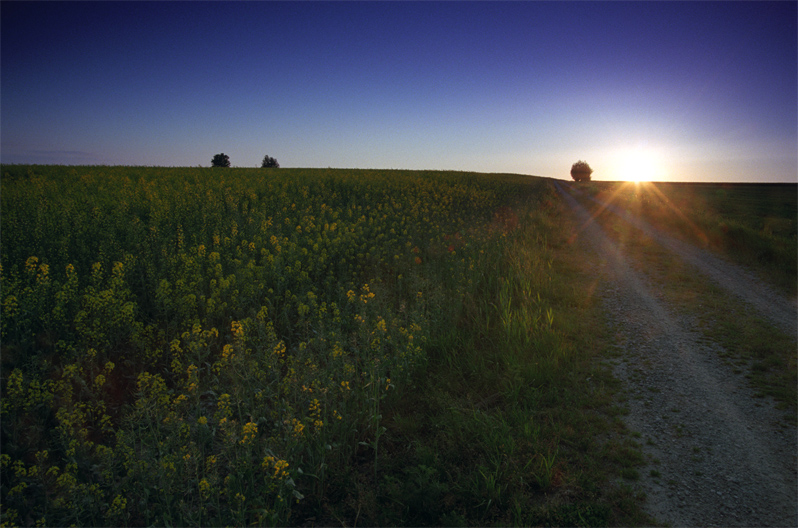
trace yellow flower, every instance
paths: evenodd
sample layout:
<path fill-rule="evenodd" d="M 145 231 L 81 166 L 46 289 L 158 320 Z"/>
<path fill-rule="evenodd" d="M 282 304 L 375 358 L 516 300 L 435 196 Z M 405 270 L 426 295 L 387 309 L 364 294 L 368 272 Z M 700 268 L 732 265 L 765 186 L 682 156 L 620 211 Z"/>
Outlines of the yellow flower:
<path fill-rule="evenodd" d="M 291 432 L 294 437 L 300 437 L 302 434 L 305 427 L 303 423 L 296 419 L 292 419 L 290 423 L 291 428 L 292 428 Z"/>
<path fill-rule="evenodd" d="M 210 484 L 207 479 L 203 478 L 198 484 L 200 493 L 203 496 L 207 496 L 209 493 L 210 488 Z"/>
<path fill-rule="evenodd" d="M 6 297 L 3 303 L 4 307 L 6 311 L 6 315 L 9 319 L 14 317 L 18 310 L 18 302 L 15 296 L 11 295 Z"/>
<path fill-rule="evenodd" d="M 288 475 L 287 469 L 289 465 L 288 461 L 283 460 L 279 460 L 274 464 L 275 470 L 274 476 L 276 477 L 281 476 L 279 477 L 284 477 Z"/>
<path fill-rule="evenodd" d="M 243 445 L 253 442 L 258 431 L 257 428 L 257 424 L 253 422 L 249 422 L 243 426 L 242 439 L 240 443 Z"/>
<path fill-rule="evenodd" d="M 16 486 L 10 489 L 8 493 L 8 497 L 14 494 L 22 494 L 27 487 L 28 487 L 27 483 L 23 482 L 21 482 Z"/>
<path fill-rule="evenodd" d="M 197 421 L 201 425 L 206 425 L 207 423 L 207 417 L 203 416 L 200 416 Z"/>
<path fill-rule="evenodd" d="M 26 267 L 28 271 L 28 272 L 35 273 L 36 268 L 38 263 L 38 258 L 34 256 L 30 256 L 26 261 Z"/>
<path fill-rule="evenodd" d="M 115 517 L 119 516 L 123 514 L 127 504 L 127 499 L 121 496 L 122 495 L 117 495 L 114 499 L 106 515 L 109 517 Z"/>
<path fill-rule="evenodd" d="M 43 282 L 47 280 L 48 279 L 49 269 L 49 265 L 45 264 L 41 264 L 39 268 L 39 273 L 37 276 L 37 281 L 39 282 Z"/>
<path fill-rule="evenodd" d="M 231 414 L 231 399 L 230 395 L 225 393 L 225 394 L 220 395 L 217 404 L 219 412 L 222 416 L 229 417 Z"/>

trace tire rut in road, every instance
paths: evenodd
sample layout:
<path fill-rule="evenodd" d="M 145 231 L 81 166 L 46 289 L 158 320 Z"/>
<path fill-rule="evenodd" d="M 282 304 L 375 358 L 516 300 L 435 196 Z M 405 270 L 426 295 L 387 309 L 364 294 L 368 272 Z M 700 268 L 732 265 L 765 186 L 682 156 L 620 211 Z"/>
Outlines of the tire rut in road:
<path fill-rule="evenodd" d="M 600 292 L 605 311 L 614 324 L 622 358 L 614 363 L 614 374 L 624 383 L 629 413 L 624 417 L 629 428 L 640 433 L 648 465 L 635 485 L 647 493 L 647 512 L 661 521 L 676 526 L 798 526 L 797 448 L 795 427 L 783 424 L 781 412 L 768 400 L 756 399 L 743 376 L 732 372 L 719 358 L 719 347 L 691 328 L 693 321 L 677 314 L 655 296 L 645 277 L 631 268 L 619 249 L 590 218 L 589 212 L 557 186 L 583 226 L 579 236 L 592 244 L 603 285 Z"/>
<path fill-rule="evenodd" d="M 711 253 L 665 234 L 639 217 L 608 202 L 591 196 L 586 197 L 592 201 L 645 233 L 727 291 L 741 299 L 756 310 L 770 322 L 789 335 L 796 336 L 798 332 L 798 304 L 782 296 L 760 281 L 754 274 Z M 578 189 L 571 189 L 576 192 L 581 193 Z"/>

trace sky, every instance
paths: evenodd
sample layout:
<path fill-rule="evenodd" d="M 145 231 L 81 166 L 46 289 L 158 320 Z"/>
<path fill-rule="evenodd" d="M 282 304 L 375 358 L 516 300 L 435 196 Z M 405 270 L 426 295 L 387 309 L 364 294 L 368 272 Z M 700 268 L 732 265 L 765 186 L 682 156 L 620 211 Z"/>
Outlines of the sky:
<path fill-rule="evenodd" d="M 4 2 L 0 3 L 0 159 L 1 163 L 209 166 L 214 153 L 227 153 L 233 166 L 258 167 L 267 154 L 286 167 L 431 169 L 524 174 L 569 179 L 570 164 L 583 159 L 593 167 L 595 180 L 798 182 L 798 2 L 177 2 Z"/>

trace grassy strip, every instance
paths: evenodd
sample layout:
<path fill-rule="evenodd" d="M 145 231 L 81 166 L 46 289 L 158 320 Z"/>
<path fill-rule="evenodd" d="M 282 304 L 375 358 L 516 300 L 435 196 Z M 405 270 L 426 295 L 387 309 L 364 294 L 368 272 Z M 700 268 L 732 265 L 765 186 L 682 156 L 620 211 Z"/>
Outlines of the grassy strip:
<path fill-rule="evenodd" d="M 798 196 L 794 184 L 714 184 L 658 183 L 633 184 L 626 182 L 592 182 L 579 188 L 633 212 L 669 234 L 697 246 L 709 249 L 753 270 L 766 282 L 793 297 L 798 293 L 798 227 Z"/>
<path fill-rule="evenodd" d="M 431 339 L 429 363 L 416 375 L 414 388 L 384 406 L 384 421 L 387 431 L 381 445 L 379 471 L 373 471 L 366 446 L 359 452 L 358 467 L 337 476 L 335 501 L 320 505 L 316 512 L 305 512 L 319 522 L 334 521 L 349 524 L 437 525 L 556 525 L 593 526 L 649 524 L 653 521 L 641 512 L 642 498 L 627 485 L 615 483 L 624 477 L 634 479 L 641 456 L 636 444 L 627 436 L 613 400 L 616 383 L 598 360 L 612 340 L 592 291 L 594 281 L 581 248 L 566 242 L 573 227 L 551 197 L 549 208 L 531 207 L 515 210 L 521 221 L 480 263 L 481 279 L 473 295 L 464 298 L 464 308 L 458 322 Z"/>
<path fill-rule="evenodd" d="M 721 345 L 725 351 L 725 357 L 734 367 L 736 372 L 743 372 L 761 396 L 769 396 L 776 399 L 780 408 L 786 409 L 785 420 L 795 424 L 798 378 L 795 353 L 796 347 L 795 337 L 784 334 L 743 306 L 740 301 L 698 274 L 687 264 L 640 231 L 632 227 L 614 214 L 605 211 L 597 215 L 597 220 L 617 243 L 623 246 L 633 266 L 652 280 L 667 303 L 681 313 L 694 317 L 698 327 L 707 338 Z M 594 203 L 582 199 L 582 204 L 595 213 L 599 210 Z"/>

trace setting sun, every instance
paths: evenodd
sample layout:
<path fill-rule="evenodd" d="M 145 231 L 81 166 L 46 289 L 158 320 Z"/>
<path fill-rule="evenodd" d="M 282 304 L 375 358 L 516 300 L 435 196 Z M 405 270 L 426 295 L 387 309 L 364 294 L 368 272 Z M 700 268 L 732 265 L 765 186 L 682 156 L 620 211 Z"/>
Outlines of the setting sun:
<path fill-rule="evenodd" d="M 651 149 L 639 149 L 621 151 L 618 153 L 615 171 L 616 178 L 621 181 L 644 182 L 664 179 L 665 171 L 660 155 Z"/>

